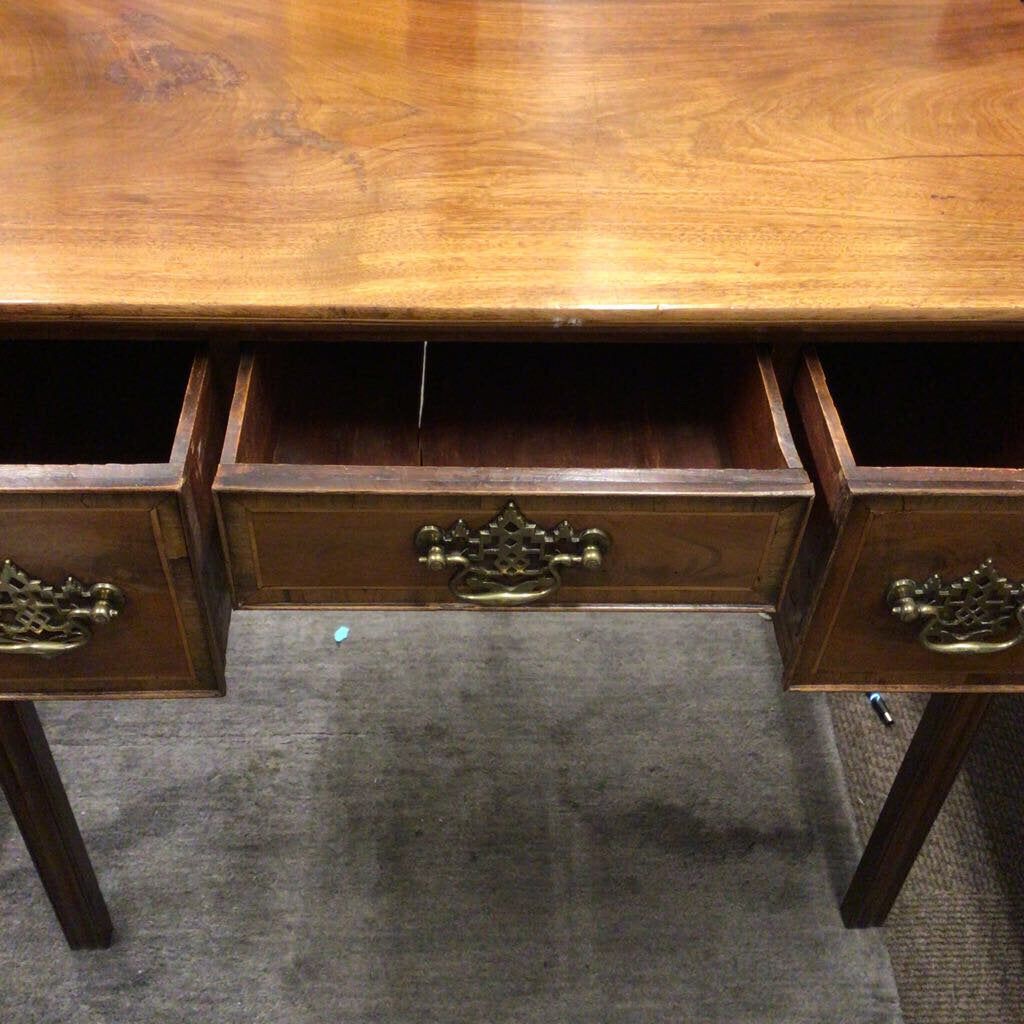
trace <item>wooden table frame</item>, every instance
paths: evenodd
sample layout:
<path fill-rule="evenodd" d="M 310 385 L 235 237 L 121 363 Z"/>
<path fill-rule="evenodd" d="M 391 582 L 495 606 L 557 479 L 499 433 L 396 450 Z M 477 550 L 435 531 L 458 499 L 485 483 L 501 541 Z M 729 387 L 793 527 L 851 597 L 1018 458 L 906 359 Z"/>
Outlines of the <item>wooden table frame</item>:
<path fill-rule="evenodd" d="M 935 694 L 930 698 L 841 906 L 843 922 L 852 929 L 883 925 L 942 806 L 991 701 L 991 694 Z M 111 945 L 113 931 L 110 916 L 34 705 L 29 701 L 0 702 L 0 782 L 71 949 L 105 949 Z"/>
<path fill-rule="evenodd" d="M 496 0 L 435 5 L 394 0 L 334 4 L 248 0 L 182 5 L 166 0 L 48 0 L 43 4 L 0 4 L 0 36 L 4 41 L 0 322 L 6 335 L 103 341 L 122 325 L 146 352 L 162 334 L 249 343 L 271 334 L 421 341 L 429 334 L 464 341 L 528 332 L 563 339 L 697 336 L 788 347 L 791 362 L 821 334 L 852 341 L 960 334 L 980 343 L 1024 328 L 1024 93 L 1019 89 L 1024 7 L 1009 0 L 917 0 L 867 5 L 819 0 L 690 4 L 668 0 Z M 1024 455 L 1010 471 L 858 465 L 815 358 L 798 370 L 799 403 L 812 424 L 824 521 L 793 572 L 804 591 L 784 607 L 773 581 L 754 603 L 777 609 L 788 687 L 933 692 L 844 902 L 843 919 L 851 928 L 882 924 L 942 804 L 991 698 L 978 690 L 1024 691 L 1017 655 L 944 670 L 892 626 L 875 577 L 854 579 L 858 565 L 882 567 L 887 534 L 868 532 L 869 517 L 906 499 L 915 515 L 933 501 L 947 513 L 942 553 L 960 555 L 962 522 L 1013 510 L 994 533 L 1010 567 L 1024 565 Z M 179 447 L 145 484 L 98 461 L 91 479 L 139 524 L 155 515 L 161 536 L 125 574 L 168 589 L 155 617 L 134 624 L 164 637 L 182 607 L 182 646 L 94 696 L 219 694 L 230 607 L 228 582 L 219 579 L 214 480 L 244 483 L 246 462 L 218 467 L 212 382 L 197 363 Z M 111 941 L 110 919 L 31 699 L 76 695 L 70 671 L 52 661 L 17 676 L 0 707 L 0 781 L 72 947 L 103 947 Z M 48 464 L 34 479 L 22 457 L 0 467 L 0 513 L 19 487 L 56 517 L 22 526 L 34 571 L 44 576 L 59 515 L 81 507 L 90 474 Z M 145 647 L 120 633 L 85 674 L 110 682 L 97 665 Z M 780 451 L 779 469 L 798 508 L 803 473 Z M 890 628 L 877 645 L 856 642 L 864 613 Z M 304 492 L 319 501 L 330 473 L 313 473 Z M 885 644 L 903 644 L 903 668 L 887 669 Z M 84 542 L 76 564 L 110 566 Z M 128 520 L 111 512 L 109 531 L 120 532 Z M 730 495 L 758 488 L 728 480 Z"/>

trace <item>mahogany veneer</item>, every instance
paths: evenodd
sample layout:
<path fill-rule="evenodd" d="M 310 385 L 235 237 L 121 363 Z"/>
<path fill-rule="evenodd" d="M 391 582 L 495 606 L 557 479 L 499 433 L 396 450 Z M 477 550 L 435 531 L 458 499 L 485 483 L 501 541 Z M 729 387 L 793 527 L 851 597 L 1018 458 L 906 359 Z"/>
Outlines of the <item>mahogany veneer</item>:
<path fill-rule="evenodd" d="M 46 0 L 6 0 L 0 9 L 4 59 L 4 144 L 0 149 L 0 196 L 4 196 L 0 296 L 9 319 L 154 318 L 161 321 L 496 322 L 539 325 L 806 322 L 1020 321 L 1024 298 L 1024 94 L 1020 87 L 1024 8 L 1014 0 L 485 0 Z"/>

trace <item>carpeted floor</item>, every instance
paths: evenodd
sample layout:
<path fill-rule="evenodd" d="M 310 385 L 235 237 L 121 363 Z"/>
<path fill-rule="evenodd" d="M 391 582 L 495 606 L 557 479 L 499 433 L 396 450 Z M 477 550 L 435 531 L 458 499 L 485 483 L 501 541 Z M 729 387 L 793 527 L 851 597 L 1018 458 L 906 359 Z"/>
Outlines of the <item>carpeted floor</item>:
<path fill-rule="evenodd" d="M 757 616 L 278 613 L 238 615 L 233 626 L 227 701 L 46 705 L 43 715 L 118 927 L 116 946 L 106 954 L 67 952 L 10 819 L 0 814 L 0 1020 L 20 1024 L 157 1024 L 202 1021 L 286 1024 L 644 1022 L 889 1024 L 900 1019 L 893 977 L 881 932 L 845 932 L 836 913 L 837 893 L 856 860 L 852 815 L 843 793 L 825 698 L 781 695 L 771 627 Z M 350 638 L 337 647 L 331 636 L 340 623 L 351 626 Z"/>
<path fill-rule="evenodd" d="M 888 923 L 886 934 L 907 1024 L 1019 1024 L 1024 1021 L 1024 826 L 1021 813 L 1024 778 L 1021 749 L 1024 732 L 1024 700 L 1010 696 L 996 698 L 961 774 L 932 831 Z M 888 697 L 897 722 L 892 730 L 883 729 L 859 696 L 834 695 L 830 698 L 837 737 L 861 836 L 868 835 L 927 699 L 919 694 Z"/>

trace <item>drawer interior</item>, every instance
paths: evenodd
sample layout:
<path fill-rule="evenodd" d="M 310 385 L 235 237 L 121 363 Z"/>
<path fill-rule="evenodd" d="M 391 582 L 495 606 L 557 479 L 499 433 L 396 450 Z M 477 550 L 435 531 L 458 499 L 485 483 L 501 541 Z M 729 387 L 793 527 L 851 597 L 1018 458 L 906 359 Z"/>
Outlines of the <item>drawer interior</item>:
<path fill-rule="evenodd" d="M 743 345 L 576 343 L 322 343 L 259 346 L 254 353 L 234 462 L 309 465 L 676 469 L 786 469 L 789 465 L 773 408 L 779 399 L 755 348 Z"/>
<path fill-rule="evenodd" d="M 3 428 L 0 432 L 0 463 L 18 465 L 41 464 L 149 464 L 169 462 L 174 444 L 193 357 L 190 346 L 175 343 L 83 340 L 69 341 L 5 341 L 1 347 L 4 390 Z"/>
<path fill-rule="evenodd" d="M 1024 468 L 1024 427 L 1019 416 L 1020 400 L 1024 395 L 1024 346 L 1013 343 L 971 344 L 942 342 L 926 344 L 891 344 L 821 345 L 817 350 L 830 394 L 837 411 L 855 462 L 861 466 Z"/>

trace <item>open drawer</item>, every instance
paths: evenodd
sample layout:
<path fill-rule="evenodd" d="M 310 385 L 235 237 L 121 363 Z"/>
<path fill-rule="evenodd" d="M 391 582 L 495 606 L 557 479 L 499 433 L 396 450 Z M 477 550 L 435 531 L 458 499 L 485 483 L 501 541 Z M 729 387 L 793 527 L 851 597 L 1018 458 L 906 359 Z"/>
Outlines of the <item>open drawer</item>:
<path fill-rule="evenodd" d="M 0 697 L 175 696 L 221 693 L 230 603 L 210 491 L 226 420 L 226 402 L 218 401 L 208 356 L 186 344 L 88 341 L 3 342 L 4 411 L 0 442 Z"/>
<path fill-rule="evenodd" d="M 268 344 L 243 355 L 215 491 L 237 604 L 516 607 L 706 604 L 763 608 L 774 607 L 812 492 L 791 443 L 772 369 L 762 353 L 743 345 L 552 343 L 351 343 Z"/>
<path fill-rule="evenodd" d="M 1024 688 L 1024 427 L 1018 414 L 1024 392 L 1024 347 L 1013 343 L 968 344 L 946 343 L 829 345 L 805 352 L 794 383 L 794 396 L 819 493 L 776 623 L 789 685 L 795 688 L 925 690 Z"/>

